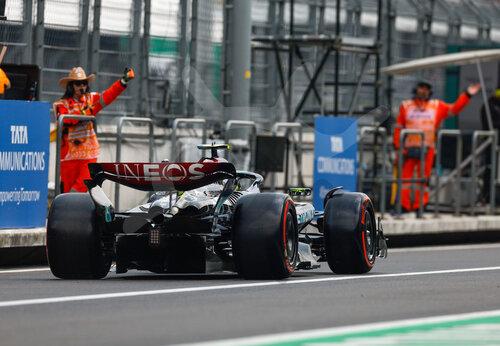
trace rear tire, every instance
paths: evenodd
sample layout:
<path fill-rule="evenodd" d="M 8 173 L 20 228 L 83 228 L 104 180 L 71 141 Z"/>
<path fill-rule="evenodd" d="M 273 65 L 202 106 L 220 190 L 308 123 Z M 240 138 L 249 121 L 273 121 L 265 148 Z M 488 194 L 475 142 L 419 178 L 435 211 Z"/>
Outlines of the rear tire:
<path fill-rule="evenodd" d="M 233 254 L 237 272 L 246 279 L 283 279 L 289 277 L 294 271 L 298 258 L 298 229 L 296 213 L 294 204 L 289 195 L 270 193 L 244 195 L 238 200 L 233 217 Z"/>
<path fill-rule="evenodd" d="M 69 193 L 59 195 L 54 199 L 49 213 L 47 229 L 47 256 L 51 271 L 56 277 L 64 279 L 99 279 L 105 277 L 109 271 L 111 264 L 111 259 L 105 255 L 100 232 L 96 222 L 95 205 L 88 193 Z"/>
<path fill-rule="evenodd" d="M 364 193 L 338 192 L 327 201 L 325 209 L 324 226 L 324 236 L 326 255 L 329 266 L 332 271 L 339 274 L 357 274 L 369 272 L 372 268 L 375 262 L 376 254 L 377 234 L 374 209 L 371 200 Z"/>

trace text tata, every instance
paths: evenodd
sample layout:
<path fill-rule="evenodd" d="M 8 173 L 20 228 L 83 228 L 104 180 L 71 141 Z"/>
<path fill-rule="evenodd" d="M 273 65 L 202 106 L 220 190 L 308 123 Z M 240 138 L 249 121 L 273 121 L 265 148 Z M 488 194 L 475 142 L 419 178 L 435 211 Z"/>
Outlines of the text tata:
<path fill-rule="evenodd" d="M 150 164 L 139 163 L 135 164 L 115 164 L 115 172 L 117 176 L 139 180 L 152 181 L 161 181 L 163 178 L 173 182 L 183 180 L 187 178 L 190 180 L 197 180 L 203 178 L 206 174 L 202 171 L 204 165 L 199 163 L 187 165 L 182 165 L 173 163 L 171 164 Z"/>
<path fill-rule="evenodd" d="M 28 144 L 28 130 L 27 126 L 20 126 L 12 125 L 10 126 L 11 136 L 11 143 L 14 144 Z"/>

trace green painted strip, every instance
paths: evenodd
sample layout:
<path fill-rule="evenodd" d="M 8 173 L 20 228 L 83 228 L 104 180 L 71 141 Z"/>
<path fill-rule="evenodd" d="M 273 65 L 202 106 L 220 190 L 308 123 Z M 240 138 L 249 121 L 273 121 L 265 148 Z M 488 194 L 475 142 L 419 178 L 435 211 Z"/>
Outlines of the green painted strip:
<path fill-rule="evenodd" d="M 438 323 L 425 323 L 413 326 L 390 328 L 364 332 L 350 333 L 328 336 L 313 338 L 307 338 L 290 341 L 282 342 L 260 344 L 258 345 L 282 346 L 322 344 L 326 343 L 330 344 L 334 343 L 341 344 L 345 343 L 352 345 L 365 344 L 380 345 L 389 344 L 389 338 L 391 345 L 434 345 L 451 344 L 455 345 L 464 339 L 464 334 L 471 339 L 465 340 L 466 344 L 483 345 L 500 344 L 500 315 L 496 316 L 454 321 Z M 425 342 L 421 339 L 425 335 Z M 444 335 L 447 340 L 443 340 Z"/>
<path fill-rule="evenodd" d="M 157 54 L 174 55 L 178 55 L 178 38 L 172 38 L 160 37 L 152 36 L 150 39 L 150 52 Z"/>

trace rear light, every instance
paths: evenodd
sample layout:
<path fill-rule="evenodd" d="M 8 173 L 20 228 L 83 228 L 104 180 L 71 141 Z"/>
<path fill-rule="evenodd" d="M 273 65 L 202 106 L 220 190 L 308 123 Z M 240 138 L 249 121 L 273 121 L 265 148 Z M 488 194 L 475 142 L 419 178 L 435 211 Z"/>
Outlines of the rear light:
<path fill-rule="evenodd" d="M 154 247 L 162 245 L 161 244 L 161 234 L 159 225 L 154 227 L 150 228 L 149 233 L 149 245 Z"/>

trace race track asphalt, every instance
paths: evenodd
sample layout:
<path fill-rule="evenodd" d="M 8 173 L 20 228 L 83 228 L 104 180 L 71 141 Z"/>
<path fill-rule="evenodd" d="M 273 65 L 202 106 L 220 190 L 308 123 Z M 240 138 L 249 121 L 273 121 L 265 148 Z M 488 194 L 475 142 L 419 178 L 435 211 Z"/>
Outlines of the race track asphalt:
<path fill-rule="evenodd" d="M 0 344 L 4 346 L 13 345 L 163 345 L 206 341 L 377 322 L 500 309 L 500 244 L 493 244 L 433 248 L 393 249 L 386 260 L 379 259 L 371 272 L 364 275 L 336 275 L 331 273 L 326 264 L 314 271 L 299 271 L 290 279 L 283 281 L 247 281 L 230 274 L 200 276 L 186 275 L 159 275 L 135 271 L 120 275 L 111 272 L 104 280 L 76 281 L 55 279 L 46 267 L 0 268 Z"/>

